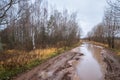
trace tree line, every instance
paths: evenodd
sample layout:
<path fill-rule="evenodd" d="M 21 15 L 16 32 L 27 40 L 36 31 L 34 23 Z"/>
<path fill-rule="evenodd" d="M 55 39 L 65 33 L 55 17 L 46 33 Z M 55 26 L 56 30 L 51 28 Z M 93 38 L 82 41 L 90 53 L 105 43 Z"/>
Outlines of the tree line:
<path fill-rule="evenodd" d="M 116 48 L 116 47 L 118 48 L 120 45 L 120 0 L 110 1 L 112 0 L 107 0 L 107 2 L 109 5 L 105 10 L 103 20 L 100 24 L 96 25 L 88 34 L 87 36 L 89 40 L 93 40 L 99 42 L 106 43 L 108 44 L 110 48 Z M 119 46 L 117 46 L 118 44 Z"/>
<path fill-rule="evenodd" d="M 1 29 L 0 32 L 0 41 L 2 44 L 3 49 L 13 49 L 32 50 L 38 48 L 57 47 L 66 46 L 70 46 L 78 42 L 80 38 L 80 34 L 81 30 L 78 24 L 77 19 L 77 15 L 75 12 L 71 14 L 69 14 L 67 10 L 59 11 L 57 9 L 53 9 L 49 10 L 47 1 L 43 0 L 34 0 L 36 1 L 28 0 L 9 0 L 9 2 L 2 0 L 0 4 L 1 13 L 0 18 L 0 27 L 2 27 L 5 29 Z"/>

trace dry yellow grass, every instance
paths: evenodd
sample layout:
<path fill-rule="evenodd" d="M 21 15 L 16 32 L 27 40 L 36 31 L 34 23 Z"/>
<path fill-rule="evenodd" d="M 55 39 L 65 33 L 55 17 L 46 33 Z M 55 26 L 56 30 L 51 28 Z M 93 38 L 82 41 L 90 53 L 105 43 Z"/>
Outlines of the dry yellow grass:
<path fill-rule="evenodd" d="M 46 49 L 38 49 L 34 51 L 30 52 L 30 54 L 36 54 L 38 58 L 40 58 L 44 59 L 50 56 L 51 55 L 52 55 L 58 50 L 55 48 L 50 48 Z"/>
<path fill-rule="evenodd" d="M 55 54 L 57 50 L 56 48 L 50 48 L 46 49 L 37 49 L 30 52 L 21 51 L 13 50 L 8 50 L 4 53 L 7 53 L 3 55 L 7 55 L 10 54 L 10 56 L 4 60 L 2 61 L 0 61 L 0 65 L 2 65 L 2 67 L 6 68 L 10 68 L 19 67 L 29 63 L 30 62 L 36 60 L 36 59 L 43 60 L 48 58 L 52 56 L 50 55 L 55 55 Z"/>
<path fill-rule="evenodd" d="M 118 56 L 120 56 L 120 52 L 118 52 Z"/>
<path fill-rule="evenodd" d="M 92 41 L 88 41 L 88 42 L 98 45 L 108 48 L 109 48 L 108 45 L 109 44 L 105 44 L 97 42 Z M 120 56 L 120 50 L 118 49 L 114 49 L 114 51 L 118 54 L 116 55 Z"/>
<path fill-rule="evenodd" d="M 2 54 L 0 54 L 0 79 L 4 80 L 8 80 L 8 78 L 12 77 L 18 74 L 19 73 L 23 72 L 29 69 L 31 69 L 36 66 L 40 64 L 42 62 L 50 58 L 55 56 L 55 54 L 56 56 L 58 52 L 64 51 L 63 48 L 60 48 L 60 50 L 55 48 L 49 48 L 45 49 L 37 49 L 30 52 L 15 50 L 7 50 Z"/>
<path fill-rule="evenodd" d="M 4 79 L 5 80 L 9 78 L 9 79 L 14 76 L 20 73 L 33 68 L 34 67 L 49 59 L 50 58 L 55 56 L 59 54 L 59 53 L 63 53 L 63 52 L 79 45 L 81 44 L 79 43 L 78 43 L 74 45 L 73 46 L 57 48 L 53 48 L 39 49 L 33 50 L 29 52 L 18 50 L 7 50 L 2 53 L 4 54 L 0 54 L 0 79 Z"/>
<path fill-rule="evenodd" d="M 108 47 L 108 44 L 104 44 L 99 42 L 89 41 L 90 42 L 94 44 L 99 45 L 104 47 Z"/>

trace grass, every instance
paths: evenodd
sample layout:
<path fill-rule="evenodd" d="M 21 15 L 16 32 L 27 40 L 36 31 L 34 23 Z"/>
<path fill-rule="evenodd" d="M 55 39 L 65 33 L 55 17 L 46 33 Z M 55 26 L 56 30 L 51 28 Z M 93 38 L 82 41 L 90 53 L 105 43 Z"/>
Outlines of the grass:
<path fill-rule="evenodd" d="M 111 50 L 117 53 L 117 56 L 120 56 L 120 49 L 114 49 L 108 48 L 110 47 L 106 44 L 100 43 L 100 42 L 88 41 L 91 43 L 102 46 Z"/>
<path fill-rule="evenodd" d="M 102 46 L 106 48 L 108 48 L 108 44 L 104 44 L 99 42 L 92 41 L 88 41 L 91 43 L 97 45 Z"/>
<path fill-rule="evenodd" d="M 4 59 L 0 61 L 0 80 L 10 80 L 12 77 L 24 72 L 28 70 L 30 70 L 35 67 L 48 60 L 51 58 L 52 58 L 60 54 L 60 53 L 64 53 L 63 52 L 71 49 L 81 44 L 80 43 L 73 45 L 74 46 L 64 48 L 64 47 L 58 49 L 54 48 L 41 49 L 37 49 L 30 52 L 21 51 L 13 50 L 9 50 L 5 51 L 4 56 L 3 58 L 3 56 L 1 57 L 0 58 L 2 58 Z"/>
<path fill-rule="evenodd" d="M 110 49 L 115 52 L 116 52 L 119 57 L 120 55 L 120 49 Z"/>
<path fill-rule="evenodd" d="M 120 50 L 118 53 L 118 56 L 120 56 Z"/>
<path fill-rule="evenodd" d="M 20 51 L 22 52 L 18 51 L 20 52 L 14 50 L 10 50 L 6 51 L 7 53 L 3 55 L 11 54 L 11 56 L 5 60 L 0 63 L 1 64 L 0 69 L 0 80 L 8 80 L 12 77 L 18 74 L 27 71 L 25 70 L 29 70 L 36 66 L 40 64 L 44 61 L 56 55 L 57 55 L 57 51 L 56 48 L 49 48 L 51 49 L 47 49 L 41 50 L 42 49 L 38 50 L 35 50 L 28 53 L 26 52 Z M 19 52 L 17 53 L 15 55 L 15 52 Z"/>

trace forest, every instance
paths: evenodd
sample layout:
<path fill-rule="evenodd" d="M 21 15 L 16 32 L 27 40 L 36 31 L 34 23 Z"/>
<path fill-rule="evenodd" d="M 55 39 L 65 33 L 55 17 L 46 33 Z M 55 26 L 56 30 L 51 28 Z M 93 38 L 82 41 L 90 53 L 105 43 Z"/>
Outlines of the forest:
<path fill-rule="evenodd" d="M 61 5 L 57 5 L 59 8 L 53 5 L 50 5 L 49 0 L 0 0 L 0 80 L 120 80 L 120 0 L 106 0 L 107 5 L 104 9 L 104 14 L 101 21 L 93 27 L 88 24 L 96 23 L 97 17 L 100 17 L 99 10 L 89 10 L 93 7 L 95 9 L 104 6 L 101 3 L 106 3 L 104 1 L 100 0 L 101 2 L 96 8 L 98 2 L 94 2 L 97 0 L 85 1 L 86 0 L 79 1 L 80 0 L 70 1 L 66 0 L 66 2 L 60 0 L 56 3 L 61 3 L 69 6 L 69 8 L 65 8 Z M 87 35 L 84 38 L 82 31 L 86 31 Z M 90 19 L 97 14 L 96 19 Z M 73 3 L 78 1 L 81 6 L 77 4 Z M 81 11 L 78 7 L 80 6 L 83 7 Z M 93 28 L 87 33 L 87 30 L 91 28 Z M 77 8 L 76 12 L 72 7 Z M 63 8 L 62 10 L 58 9 L 62 6 Z M 91 5 L 91 1 L 95 1 L 92 3 L 92 7 Z M 83 6 L 81 3 L 85 3 Z M 89 9 L 86 7 L 91 7 Z"/>
<path fill-rule="evenodd" d="M 103 21 L 95 26 L 90 32 L 89 31 L 87 36 L 89 40 L 91 40 L 105 44 L 108 44 L 109 47 L 113 49 L 120 49 L 120 1 L 118 0 L 113 1 L 113 2 L 110 0 L 107 1 L 107 2 L 109 6 L 105 9 L 104 14 Z"/>
<path fill-rule="evenodd" d="M 62 51 L 62 52 L 67 49 L 79 42 L 81 33 L 81 30 L 78 24 L 77 19 L 77 12 L 69 13 L 67 9 L 65 9 L 61 12 L 54 8 L 48 6 L 48 2 L 45 0 L 33 0 L 35 1 L 29 0 L 1 0 L 0 3 L 0 76 L 2 76 L 2 79 L 9 79 L 9 76 L 12 76 L 27 69 L 28 69 L 37 64 L 40 64 L 42 60 L 43 61 L 55 55 L 56 55 Z"/>
<path fill-rule="evenodd" d="M 62 12 L 60 12 L 56 9 L 51 9 L 51 14 L 49 10 L 48 11 L 48 6 L 47 2 L 40 0 L 35 0 L 35 2 L 30 2 L 30 0 L 23 1 L 19 0 L 17 1 L 15 0 L 10 0 L 12 5 L 13 4 L 7 12 L 6 13 L 7 8 L 11 5 L 8 4 L 5 6 L 1 7 L 2 10 L 0 18 L 1 19 L 0 22 L 1 27 L 3 28 L 2 26 L 6 27 L 5 29 L 1 30 L 0 34 L 1 38 L 1 42 L 3 45 L 3 49 L 17 49 L 28 50 L 32 50 L 38 48 L 43 48 L 55 46 L 59 47 L 64 45 L 67 46 L 68 46 L 78 41 L 80 36 L 80 31 L 79 26 L 77 22 L 77 14 L 75 13 L 69 14 L 67 10 L 65 10 Z M 1 0 L 1 6 L 4 5 L 6 1 L 3 0 L 3 3 Z M 58 46 L 57 44 L 62 44 Z"/>

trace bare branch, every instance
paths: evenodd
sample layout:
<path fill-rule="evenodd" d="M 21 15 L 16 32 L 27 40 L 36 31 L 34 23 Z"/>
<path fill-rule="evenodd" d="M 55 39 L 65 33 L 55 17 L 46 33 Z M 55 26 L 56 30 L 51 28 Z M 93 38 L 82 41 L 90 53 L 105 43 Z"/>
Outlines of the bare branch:
<path fill-rule="evenodd" d="M 6 14 L 7 12 L 10 8 L 12 6 L 13 0 L 10 0 L 10 1 L 7 5 L 0 9 L 1 10 L 6 8 L 7 7 L 8 7 L 3 13 L 0 17 L 1 18 L 3 18 Z"/>

